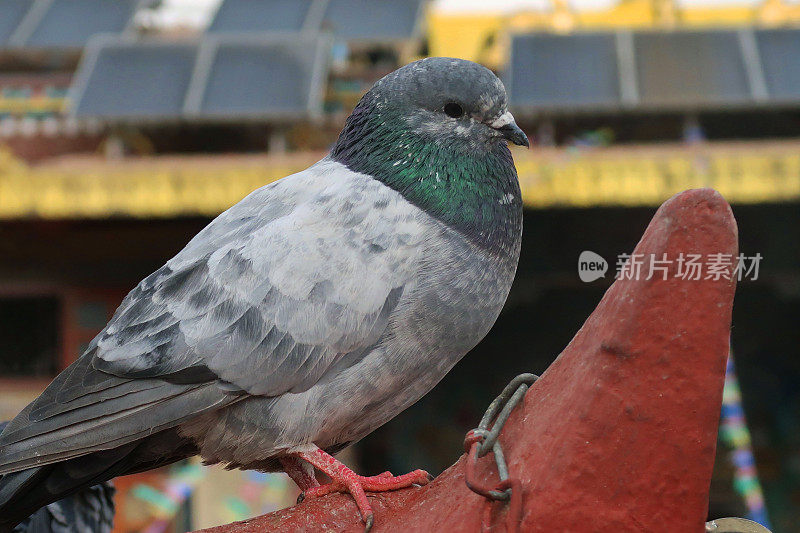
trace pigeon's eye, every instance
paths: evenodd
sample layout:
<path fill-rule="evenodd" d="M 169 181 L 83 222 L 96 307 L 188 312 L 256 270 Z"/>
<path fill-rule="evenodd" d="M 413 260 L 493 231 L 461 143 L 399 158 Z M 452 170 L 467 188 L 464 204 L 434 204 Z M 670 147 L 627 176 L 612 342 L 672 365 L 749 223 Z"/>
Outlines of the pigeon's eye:
<path fill-rule="evenodd" d="M 460 104 L 450 102 L 452 103 L 447 103 L 444 107 L 444 112 L 450 117 L 455 118 L 459 118 L 464 115 L 464 111 Z"/>

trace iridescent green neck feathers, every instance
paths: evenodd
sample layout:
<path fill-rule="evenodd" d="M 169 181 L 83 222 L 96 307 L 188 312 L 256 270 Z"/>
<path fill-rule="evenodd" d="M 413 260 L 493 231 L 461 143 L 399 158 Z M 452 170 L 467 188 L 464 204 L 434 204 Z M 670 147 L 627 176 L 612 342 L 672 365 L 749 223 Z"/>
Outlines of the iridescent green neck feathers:
<path fill-rule="evenodd" d="M 332 152 L 332 158 L 352 170 L 369 175 L 401 193 L 407 200 L 483 247 L 489 248 L 506 247 L 518 239 L 521 228 L 521 195 L 512 156 L 505 141 L 497 138 L 480 141 L 462 131 L 437 129 L 426 122 L 425 113 L 408 116 L 388 101 L 375 101 L 379 98 L 368 93 L 350 116 Z"/>

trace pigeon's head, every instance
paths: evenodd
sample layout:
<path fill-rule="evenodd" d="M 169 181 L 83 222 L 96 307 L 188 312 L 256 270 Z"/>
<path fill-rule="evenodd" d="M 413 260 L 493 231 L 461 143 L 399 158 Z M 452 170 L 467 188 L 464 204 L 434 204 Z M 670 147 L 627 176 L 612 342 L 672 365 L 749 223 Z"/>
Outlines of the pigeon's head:
<path fill-rule="evenodd" d="M 509 141 L 519 145 L 529 146 L 528 138 L 515 122 L 507 107 L 507 95 L 502 82 L 486 67 L 473 62 L 455 58 L 435 57 L 417 61 L 405 66 L 386 76 L 371 89 L 377 97 L 376 105 L 393 102 L 405 111 L 409 126 L 423 133 L 428 132 L 441 137 L 466 140 L 469 145 L 490 143 L 499 139 Z"/>
<path fill-rule="evenodd" d="M 394 137 L 416 137 L 471 151 L 486 148 L 490 149 L 506 141 L 519 145 L 529 146 L 528 138 L 515 122 L 507 107 L 507 96 L 503 84 L 489 69 L 471 61 L 442 57 L 433 57 L 413 62 L 389 74 L 377 82 L 364 96 L 348 120 L 333 153 L 359 142 L 380 143 L 390 141 L 381 126 L 390 126 Z"/>
<path fill-rule="evenodd" d="M 528 146 L 528 139 L 509 112 L 506 91 L 501 81 L 487 68 L 467 60 L 436 57 L 413 62 L 389 74 L 380 80 L 363 96 L 350 116 L 331 153 L 332 159 L 355 171 L 371 176 L 400 192 L 407 199 L 441 220 L 471 235 L 481 235 L 487 242 L 495 237 L 496 227 L 505 228 L 508 243 L 517 238 L 522 203 L 517 176 L 508 142 Z"/>

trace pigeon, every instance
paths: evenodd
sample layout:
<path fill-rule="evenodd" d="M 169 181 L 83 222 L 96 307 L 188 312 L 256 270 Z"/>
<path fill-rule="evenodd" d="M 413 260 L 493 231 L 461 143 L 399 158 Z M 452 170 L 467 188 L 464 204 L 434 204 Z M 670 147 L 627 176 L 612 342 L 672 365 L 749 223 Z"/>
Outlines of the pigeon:
<path fill-rule="evenodd" d="M 15 527 L 14 533 L 71 533 L 76 532 L 111 533 L 113 525 L 115 489 L 111 483 L 107 481 L 84 489 L 62 500 L 57 501 L 39 509 Z M 6 426 L 8 422 L 1 422 L 0 431 Z"/>
<path fill-rule="evenodd" d="M 259 188 L 213 220 L 165 265 L 137 284 L 86 350 L 4 429 L 0 439 L 0 531 L 5 531 L 40 507 L 106 479 L 156 468 L 198 454 L 207 463 L 268 472 L 285 471 L 298 485 L 306 499 L 337 491 L 351 493 L 368 530 L 375 519 L 365 492 L 386 491 L 429 482 L 430 476 L 423 469 L 402 475 L 360 476 L 332 457 L 418 401 L 489 332 L 506 300 L 518 265 L 522 228 L 522 198 L 509 143 L 530 146 L 509 110 L 504 85 L 489 69 L 466 60 L 436 57 L 415 61 L 383 77 L 360 99 L 328 155 L 305 170 Z M 315 468 L 332 478 L 326 486 L 317 483 Z"/>

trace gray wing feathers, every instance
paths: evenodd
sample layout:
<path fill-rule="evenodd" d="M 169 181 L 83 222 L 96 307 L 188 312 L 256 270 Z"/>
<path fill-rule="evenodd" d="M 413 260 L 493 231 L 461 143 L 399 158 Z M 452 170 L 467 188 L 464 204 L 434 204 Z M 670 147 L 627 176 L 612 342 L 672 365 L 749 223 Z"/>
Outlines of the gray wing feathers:
<path fill-rule="evenodd" d="M 273 396 L 310 387 L 343 355 L 370 346 L 380 337 L 412 271 L 424 229 L 408 212 L 407 205 L 397 194 L 369 177 L 355 174 L 338 164 L 324 161 L 309 170 L 260 189 L 214 221 L 162 269 L 142 282 L 99 339 L 95 367 L 122 377 L 159 377 L 202 365 L 223 380 L 251 394 Z M 328 175 L 334 167 L 336 178 Z"/>

